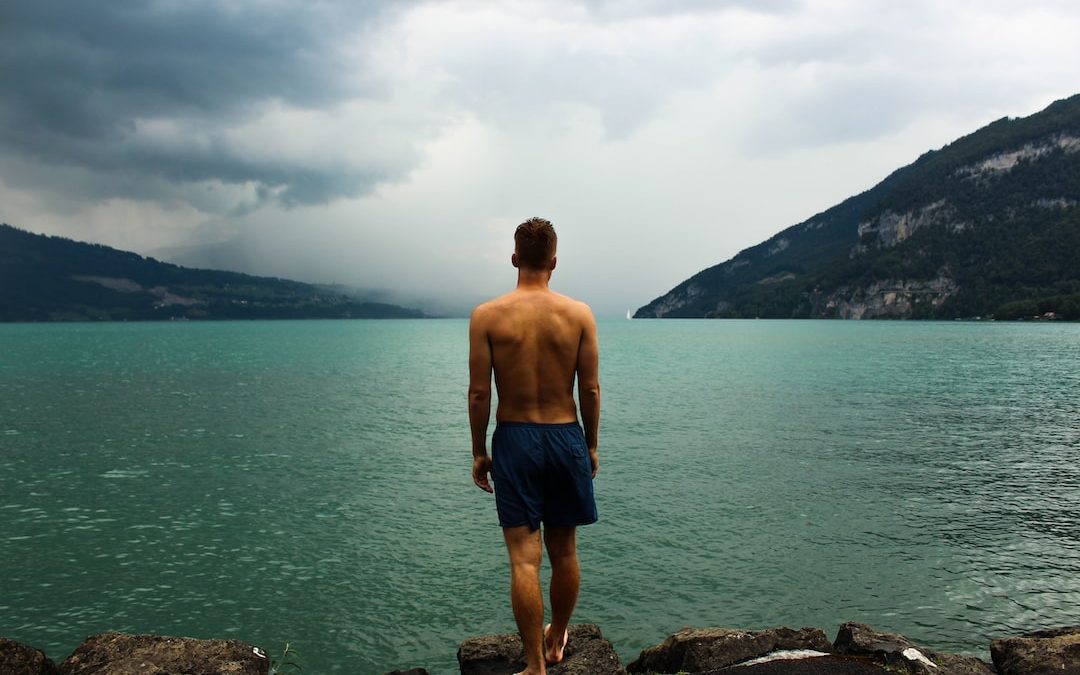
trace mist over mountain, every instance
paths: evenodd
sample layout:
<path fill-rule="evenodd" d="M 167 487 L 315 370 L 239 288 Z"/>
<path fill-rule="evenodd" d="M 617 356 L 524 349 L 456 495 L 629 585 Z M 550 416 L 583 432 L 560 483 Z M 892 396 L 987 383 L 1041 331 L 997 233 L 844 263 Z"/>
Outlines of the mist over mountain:
<path fill-rule="evenodd" d="M 282 275 L 347 296 L 359 302 L 388 304 L 414 308 L 432 317 L 467 317 L 475 305 L 482 301 L 483 297 L 462 297 L 460 292 L 448 291 L 445 297 L 437 297 L 434 291 L 446 289 L 435 289 L 429 294 L 405 291 L 394 287 L 374 288 L 333 281 L 333 273 L 326 268 L 314 269 L 300 264 L 292 275 L 285 269 Z M 274 268 L 273 255 L 260 254 L 258 245 L 243 236 L 218 242 L 160 248 L 149 252 L 154 258 L 185 267 L 204 269 L 222 269 L 264 277 L 268 267 Z"/>
<path fill-rule="evenodd" d="M 1006 319 L 1041 317 L 1080 320 L 1080 95 L 1057 101 L 1039 113 L 1020 119 L 1003 118 L 899 169 L 872 188 L 783 231 L 724 262 L 705 269 L 636 311 L 635 318 L 903 318 L 940 319 L 980 317 Z"/>

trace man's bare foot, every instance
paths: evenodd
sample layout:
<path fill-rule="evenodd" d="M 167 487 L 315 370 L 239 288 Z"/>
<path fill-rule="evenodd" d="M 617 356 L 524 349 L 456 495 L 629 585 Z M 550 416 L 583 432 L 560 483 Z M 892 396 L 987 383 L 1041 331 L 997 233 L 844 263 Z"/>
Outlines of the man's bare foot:
<path fill-rule="evenodd" d="M 561 640 L 557 641 L 553 641 L 548 635 L 551 624 L 547 624 L 544 628 L 544 656 L 547 665 L 553 665 L 561 662 L 564 657 L 564 652 L 568 639 L 568 630 L 563 633 Z"/>

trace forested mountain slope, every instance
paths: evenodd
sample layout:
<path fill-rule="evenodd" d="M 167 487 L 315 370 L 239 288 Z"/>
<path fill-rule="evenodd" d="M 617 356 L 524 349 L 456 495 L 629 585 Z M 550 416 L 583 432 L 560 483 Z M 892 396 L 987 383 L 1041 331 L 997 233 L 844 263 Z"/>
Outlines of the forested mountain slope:
<path fill-rule="evenodd" d="M 387 304 L 364 302 L 307 283 L 228 272 L 185 268 L 108 247 L 31 233 L 0 223 L 0 321 L 205 319 L 401 318 L 422 316 L 421 312 Z"/>
<path fill-rule="evenodd" d="M 700 272 L 638 310 L 634 317 L 891 318 L 1021 318 L 1051 314 L 1060 318 L 1080 319 L 1080 94 L 1057 102 L 1035 115 L 1020 119 L 1001 119 L 938 150 L 927 153 L 867 191 L 787 229 L 727 261 Z"/>

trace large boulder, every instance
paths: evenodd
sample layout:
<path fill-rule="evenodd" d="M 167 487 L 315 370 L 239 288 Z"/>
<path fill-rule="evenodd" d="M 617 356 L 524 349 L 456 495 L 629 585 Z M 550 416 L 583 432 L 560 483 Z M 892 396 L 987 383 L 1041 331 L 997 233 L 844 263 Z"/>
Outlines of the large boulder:
<path fill-rule="evenodd" d="M 1080 675 L 1080 627 L 1074 626 L 1035 632 L 1021 636 L 993 640 L 991 644 L 991 657 L 1000 675 L 1043 675 L 1052 673 L 1056 675 Z"/>
<path fill-rule="evenodd" d="M 832 652 L 832 646 L 822 630 L 817 628 L 804 628 L 797 630 L 782 627 L 759 631 L 749 631 L 720 628 L 685 628 L 670 636 L 661 644 L 644 650 L 626 669 L 632 673 L 653 673 L 704 672 L 721 669 L 782 650 L 810 650 L 822 652 Z"/>
<path fill-rule="evenodd" d="M 894 670 L 901 669 L 905 672 L 920 675 L 993 675 L 994 671 L 984 662 L 977 658 L 929 650 L 919 647 L 902 635 L 879 632 L 864 624 L 849 622 L 840 627 L 834 646 L 837 653 L 873 659 Z"/>
<path fill-rule="evenodd" d="M 748 664 L 740 664 L 724 669 L 692 674 L 695 675 L 896 675 L 879 664 L 862 661 L 856 658 L 834 655 L 826 655 L 810 658 L 780 658 L 760 663 L 752 661 Z"/>
<path fill-rule="evenodd" d="M 0 674 L 7 675 L 56 675 L 57 669 L 54 663 L 40 650 L 6 638 L 0 637 Z"/>
<path fill-rule="evenodd" d="M 60 667 L 61 675 L 168 675 L 176 674 L 191 675 L 268 675 L 269 661 L 261 650 L 249 644 L 233 640 L 200 640 L 191 638 L 105 633 L 88 637 Z"/>
<path fill-rule="evenodd" d="M 564 651 L 564 660 L 558 664 L 547 668 L 548 675 L 624 675 L 625 672 L 611 643 L 603 637 L 598 627 L 590 624 L 570 626 L 568 643 Z M 457 656 L 461 675 L 503 675 L 524 670 L 523 645 L 517 633 L 481 636 L 465 640 L 458 649 Z"/>

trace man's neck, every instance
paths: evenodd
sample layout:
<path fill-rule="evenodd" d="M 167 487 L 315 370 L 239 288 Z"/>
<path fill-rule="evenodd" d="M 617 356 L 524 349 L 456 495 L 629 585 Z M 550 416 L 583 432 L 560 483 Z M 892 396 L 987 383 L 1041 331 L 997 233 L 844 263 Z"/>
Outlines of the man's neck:
<path fill-rule="evenodd" d="M 524 268 L 518 268 L 517 290 L 548 290 L 551 274 L 551 270 L 535 270 Z"/>

